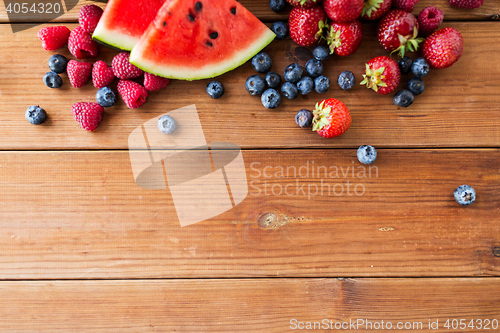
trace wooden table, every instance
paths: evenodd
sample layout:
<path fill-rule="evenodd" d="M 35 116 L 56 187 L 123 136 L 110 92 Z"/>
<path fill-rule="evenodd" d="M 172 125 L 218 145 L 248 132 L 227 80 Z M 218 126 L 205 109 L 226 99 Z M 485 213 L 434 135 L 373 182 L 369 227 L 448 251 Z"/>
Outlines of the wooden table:
<path fill-rule="evenodd" d="M 447 0 L 420 0 L 414 13 L 431 4 L 443 9 L 446 21 L 442 25 L 458 28 L 466 42 L 462 59 L 449 69 L 432 71 L 425 79 L 426 90 L 409 109 L 395 107 L 390 96 L 381 96 L 360 86 L 349 92 L 341 91 L 335 83 L 325 96 L 341 99 L 351 110 L 353 121 L 350 131 L 330 141 L 294 125 L 294 115 L 300 108 L 311 108 L 323 97 L 315 93 L 292 101 L 284 101 L 278 110 L 267 110 L 244 90 L 245 79 L 254 72 L 248 63 L 220 77 L 227 91 L 221 100 L 211 100 L 204 91 L 207 82 L 172 82 L 164 91 L 151 93 L 144 108 L 131 111 L 121 102 L 106 110 L 104 120 L 93 134 L 80 129 L 70 113 L 72 103 L 94 100 L 96 90 L 90 83 L 80 89 L 71 88 L 64 73 L 62 89 L 50 90 L 42 82 L 47 60 L 54 53 L 42 50 L 35 28 L 12 34 L 4 8 L 0 6 L 0 150 L 0 330 L 12 332 L 44 331 L 81 332 L 101 331 L 132 332 L 160 331 L 171 332 L 285 332 L 318 322 L 331 328 L 355 324 L 360 331 L 406 327 L 408 331 L 459 332 L 482 332 L 481 326 L 494 333 L 500 319 L 500 94 L 500 29 L 498 0 L 487 0 L 483 7 L 469 11 L 450 8 Z M 168 190 L 146 190 L 135 185 L 128 153 L 128 137 L 134 128 L 157 115 L 195 103 L 208 142 L 227 141 L 241 146 L 249 180 L 255 181 L 246 199 L 235 208 L 209 220 L 181 228 Z M 347 170 L 358 166 L 355 149 L 364 143 L 376 146 L 379 155 L 371 178 L 348 174 L 331 177 L 323 174 L 276 176 L 279 167 L 324 166 Z M 335 82 L 340 71 L 352 70 L 360 81 L 365 62 L 375 56 L 387 54 L 375 39 L 375 24 L 364 23 L 365 40 L 356 54 L 346 58 L 333 57 L 326 62 L 326 74 Z M 305 63 L 311 55 L 288 39 L 271 43 L 265 50 L 273 56 L 273 70 L 280 72 L 291 62 Z M 277 190 L 297 181 L 306 187 L 326 183 L 332 186 L 362 185 L 365 192 L 324 195 L 297 191 L 287 196 Z M 287 16 L 272 13 L 265 0 L 240 1 L 267 24 Z M 467 183 L 477 190 L 477 201 L 469 207 L 461 207 L 453 200 L 453 189 Z M 26 107 L 36 103 L 45 108 L 50 116 L 43 126 L 30 126 L 23 117 Z M 56 22 L 74 28 L 80 6 L 90 2 L 84 1 Z M 99 58 L 109 62 L 117 52 L 101 48 Z M 70 56 L 66 48 L 57 52 Z"/>

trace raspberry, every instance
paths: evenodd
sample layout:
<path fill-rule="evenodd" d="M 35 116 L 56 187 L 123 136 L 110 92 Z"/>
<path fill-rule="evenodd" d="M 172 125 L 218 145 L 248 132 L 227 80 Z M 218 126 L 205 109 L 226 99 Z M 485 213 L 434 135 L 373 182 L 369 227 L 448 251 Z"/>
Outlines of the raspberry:
<path fill-rule="evenodd" d="M 427 36 L 438 29 L 438 28 L 443 21 L 444 17 L 443 11 L 433 6 L 428 7 L 424 8 L 421 12 L 418 17 L 419 29 L 419 33 L 424 36 Z"/>
<path fill-rule="evenodd" d="M 130 79 L 135 78 L 141 76 L 144 72 L 140 69 L 129 62 L 129 58 L 130 54 L 129 52 L 121 52 L 113 58 L 112 62 L 112 66 L 114 75 L 120 79 Z"/>
<path fill-rule="evenodd" d="M 147 90 L 139 84 L 135 82 L 127 80 L 120 80 L 117 85 L 117 89 L 120 95 L 127 106 L 132 109 L 141 107 L 146 101 L 148 94 Z"/>
<path fill-rule="evenodd" d="M 449 0 L 450 5 L 454 7 L 470 9 L 474 9 L 479 7 L 483 5 L 484 4 L 484 0 Z"/>
<path fill-rule="evenodd" d="M 92 131 L 96 129 L 101 121 L 104 112 L 104 108 L 96 103 L 84 102 L 80 102 L 72 105 L 71 111 L 73 115 L 75 120 L 79 123 L 82 128 L 88 131 Z"/>
<path fill-rule="evenodd" d="M 393 0 L 392 6 L 397 9 L 400 9 L 410 13 L 413 11 L 414 7 L 418 2 L 420 0 Z"/>
<path fill-rule="evenodd" d="M 161 89 L 167 86 L 168 85 L 170 80 L 167 78 L 165 78 L 148 73 L 144 72 L 144 86 L 146 90 L 151 91 L 156 91 Z"/>
<path fill-rule="evenodd" d="M 94 63 L 92 70 L 92 80 L 94 87 L 99 88 L 105 87 L 109 85 L 114 80 L 115 76 L 114 76 L 112 68 L 107 65 L 104 61 L 98 61 Z"/>
<path fill-rule="evenodd" d="M 92 34 L 94 31 L 99 21 L 99 20 L 103 13 L 103 10 L 99 6 L 93 5 L 86 5 L 81 8 L 79 12 L 79 16 L 78 20 L 80 25 L 87 33 Z"/>
<path fill-rule="evenodd" d="M 92 65 L 88 62 L 79 62 L 74 60 L 70 60 L 67 65 L 67 72 L 70 83 L 74 88 L 79 88 L 85 85 L 88 81 L 92 71 Z"/>
<path fill-rule="evenodd" d="M 75 27 L 71 32 L 68 41 L 68 48 L 71 54 L 78 59 L 84 59 L 90 57 L 95 57 L 98 52 L 98 48 L 96 43 L 92 39 L 91 35 L 85 31 L 82 27 Z"/>
<path fill-rule="evenodd" d="M 70 30 L 65 26 L 48 26 L 39 30 L 37 36 L 42 42 L 42 47 L 46 50 L 55 50 L 60 48 L 68 42 L 68 38 L 70 34 Z"/>

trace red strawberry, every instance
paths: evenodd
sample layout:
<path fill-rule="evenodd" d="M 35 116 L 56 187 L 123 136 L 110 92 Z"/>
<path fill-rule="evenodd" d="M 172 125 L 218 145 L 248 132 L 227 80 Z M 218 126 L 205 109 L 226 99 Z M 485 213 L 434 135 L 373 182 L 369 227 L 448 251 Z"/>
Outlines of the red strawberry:
<path fill-rule="evenodd" d="M 295 7 L 299 6 L 303 8 L 310 8 L 320 3 L 323 0 L 286 0 L 288 3 Z"/>
<path fill-rule="evenodd" d="M 60 48 L 68 42 L 68 38 L 70 34 L 70 30 L 65 26 L 48 26 L 39 30 L 37 34 L 38 38 L 42 41 L 42 47 L 46 50 L 55 50 Z"/>
<path fill-rule="evenodd" d="M 388 12 L 392 4 L 392 0 L 365 0 L 361 15 L 363 19 L 371 20 L 375 20 L 380 18 Z"/>
<path fill-rule="evenodd" d="M 129 80 L 120 80 L 117 86 L 117 90 L 127 106 L 132 109 L 141 107 L 146 101 L 148 94 L 147 90 L 144 87 L 137 83 Z"/>
<path fill-rule="evenodd" d="M 484 4 L 484 0 L 449 0 L 450 5 L 454 7 L 470 9 L 474 9 L 479 7 L 483 5 Z"/>
<path fill-rule="evenodd" d="M 364 0 L 324 0 L 324 8 L 327 14 L 330 19 L 337 23 L 343 23 L 350 22 L 356 19 L 361 15 L 364 3 Z"/>
<path fill-rule="evenodd" d="M 326 138 L 333 138 L 342 134 L 348 130 L 352 122 L 349 109 L 341 102 L 333 98 L 330 98 L 322 101 L 316 104 L 316 107 L 313 113 L 313 126 L 312 130 L 317 132 L 320 135 Z"/>
<path fill-rule="evenodd" d="M 419 28 L 418 21 L 413 14 L 398 9 L 389 11 L 379 22 L 378 29 L 378 39 L 380 43 L 387 51 L 398 52 L 401 57 L 404 57 L 406 51 L 414 52 L 418 49 L 418 45 L 424 40 L 421 38 L 417 38 Z"/>
<path fill-rule="evenodd" d="M 112 63 L 113 72 L 116 77 L 120 79 L 130 79 L 135 78 L 141 76 L 144 72 L 140 69 L 134 65 L 129 62 L 129 58 L 130 54 L 129 52 L 121 52 L 113 58 Z"/>
<path fill-rule="evenodd" d="M 360 84 L 365 85 L 369 88 L 383 95 L 386 95 L 394 91 L 400 82 L 401 74 L 398 65 L 396 61 L 386 56 L 379 56 L 369 61 L 366 65 L 366 74 L 363 75 L 364 79 Z"/>
<path fill-rule="evenodd" d="M 85 85 L 88 81 L 90 77 L 92 70 L 92 65 L 88 62 L 79 62 L 74 60 L 70 60 L 67 65 L 67 72 L 70 83 L 74 88 L 79 88 Z"/>
<path fill-rule="evenodd" d="M 464 46 L 463 38 L 459 31 L 453 28 L 443 28 L 430 35 L 424 42 L 423 47 L 422 55 L 429 63 L 431 67 L 439 69 L 448 67 L 455 63 L 461 56 L 463 52 Z"/>
<path fill-rule="evenodd" d="M 428 7 L 424 8 L 418 16 L 419 30 L 420 35 L 427 36 L 438 29 L 438 28 L 443 21 L 444 17 L 443 11 L 433 6 Z"/>
<path fill-rule="evenodd" d="M 98 48 L 96 43 L 92 39 L 91 35 L 84 30 L 83 28 L 78 26 L 72 30 L 68 40 L 68 48 L 71 54 L 78 59 L 84 59 L 90 57 L 95 57 L 98 52 Z"/>
<path fill-rule="evenodd" d="M 97 103 L 84 102 L 80 102 L 72 105 L 71 111 L 73 115 L 75 120 L 79 123 L 82 128 L 88 131 L 92 131 L 96 129 L 101 121 L 104 111 L 103 107 Z"/>
<path fill-rule="evenodd" d="M 168 78 L 164 78 L 156 75 L 145 72 L 144 75 L 144 86 L 146 90 L 151 91 L 156 91 L 161 89 L 165 87 L 169 84 L 170 80 Z"/>
<path fill-rule="evenodd" d="M 326 20 L 327 18 L 324 9 L 320 6 L 314 6 L 316 7 L 308 8 L 294 7 L 289 14 L 289 29 L 292 40 L 299 45 L 304 46 L 310 46 L 318 42 L 318 41 L 322 35 L 323 28 L 326 27 Z"/>
<path fill-rule="evenodd" d="M 418 2 L 420 0 L 393 0 L 393 2 L 392 4 L 394 8 L 403 10 L 409 13 L 410 13 L 413 11 L 414 7 Z"/>
<path fill-rule="evenodd" d="M 95 62 L 92 69 L 92 80 L 94 87 L 99 88 L 105 87 L 109 85 L 115 78 L 112 68 L 108 66 L 105 62 L 100 60 L 100 61 Z"/>
<path fill-rule="evenodd" d="M 93 5 L 86 5 L 81 8 L 79 12 L 79 16 L 78 20 L 81 27 L 88 33 L 92 34 L 94 31 L 99 21 L 99 20 L 103 13 L 103 10 L 99 6 Z"/>
<path fill-rule="evenodd" d="M 334 53 L 340 56 L 347 56 L 353 54 L 357 50 L 361 43 L 363 38 L 362 26 L 360 22 L 356 20 L 350 23 L 332 23 L 328 32 L 327 40 L 331 53 Z"/>

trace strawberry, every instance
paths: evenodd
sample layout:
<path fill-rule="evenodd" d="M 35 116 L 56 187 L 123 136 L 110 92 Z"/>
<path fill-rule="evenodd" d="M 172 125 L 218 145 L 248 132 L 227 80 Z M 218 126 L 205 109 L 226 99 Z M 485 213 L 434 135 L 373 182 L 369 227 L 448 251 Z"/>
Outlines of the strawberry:
<path fill-rule="evenodd" d="M 429 36 L 432 32 L 436 31 L 439 26 L 443 22 L 444 16 L 443 11 L 433 6 L 428 7 L 424 8 L 418 16 L 419 30 L 420 35 L 425 36 Z"/>
<path fill-rule="evenodd" d="M 94 63 L 92 70 L 92 80 L 94 87 L 99 88 L 105 87 L 109 85 L 115 78 L 112 68 L 108 66 L 105 62 L 100 60 Z"/>
<path fill-rule="evenodd" d="M 82 128 L 88 131 L 94 131 L 98 126 L 102 119 L 104 111 L 103 107 L 97 103 L 84 102 L 80 102 L 72 105 L 71 111 L 73 115 L 75 120 L 79 123 Z"/>
<path fill-rule="evenodd" d="M 112 63 L 113 72 L 116 77 L 120 79 L 130 79 L 135 78 L 141 76 L 144 72 L 140 69 L 134 65 L 129 62 L 129 58 L 130 54 L 129 52 L 121 52 L 113 58 Z"/>
<path fill-rule="evenodd" d="M 380 18 L 386 14 L 390 9 L 393 0 L 365 0 L 362 11 L 361 16 L 364 19 L 371 20 L 375 20 Z"/>
<path fill-rule="evenodd" d="M 330 29 L 326 38 L 330 49 L 330 53 L 334 53 L 340 56 L 347 56 L 353 54 L 357 50 L 361 43 L 363 38 L 362 26 L 360 22 L 356 20 L 350 23 L 335 23 L 331 24 Z"/>
<path fill-rule="evenodd" d="M 427 60 L 431 67 L 439 69 L 446 68 L 455 63 L 461 56 L 463 52 L 464 46 L 463 38 L 459 31 L 453 28 L 443 28 L 431 34 L 425 41 L 423 45 L 422 55 Z"/>
<path fill-rule="evenodd" d="M 409 13 L 410 13 L 413 11 L 414 7 L 418 2 L 420 0 L 393 0 L 392 4 L 394 8 L 403 10 Z"/>
<path fill-rule="evenodd" d="M 117 89 L 120 95 L 127 106 L 132 109 L 141 107 L 146 101 L 148 94 L 147 90 L 144 87 L 137 83 L 129 80 L 120 80 L 117 85 Z"/>
<path fill-rule="evenodd" d="M 98 48 L 96 43 L 92 39 L 91 35 L 84 30 L 83 28 L 78 26 L 72 30 L 68 40 L 68 48 L 71 54 L 78 59 L 84 59 L 90 57 L 95 57 L 98 52 Z"/>
<path fill-rule="evenodd" d="M 454 7 L 460 8 L 473 9 L 478 8 L 484 4 L 484 0 L 449 0 L 450 5 Z"/>
<path fill-rule="evenodd" d="M 92 34 L 94 31 L 99 21 L 99 20 L 103 13 L 103 10 L 99 6 L 93 5 L 86 5 L 82 7 L 79 12 L 78 22 L 85 32 Z"/>
<path fill-rule="evenodd" d="M 348 130 L 352 122 L 350 112 L 348 108 L 343 103 L 336 99 L 331 98 L 322 101 L 316 104 L 316 107 L 313 113 L 313 126 L 312 130 L 317 132 L 320 135 L 326 138 L 333 138 L 342 134 Z"/>
<path fill-rule="evenodd" d="M 79 88 L 85 85 L 88 81 L 90 77 L 92 70 L 92 65 L 88 62 L 79 62 L 74 60 L 70 60 L 67 65 L 67 72 L 70 83 L 74 88 Z"/>
<path fill-rule="evenodd" d="M 327 14 L 330 19 L 337 23 L 343 23 L 350 22 L 356 19 L 361 15 L 364 3 L 364 0 L 324 0 L 324 8 Z"/>
<path fill-rule="evenodd" d="M 144 75 L 144 86 L 146 90 L 151 91 L 156 91 L 161 89 L 165 87 L 169 84 L 170 80 L 168 78 L 164 78 L 156 75 L 145 72 Z"/>
<path fill-rule="evenodd" d="M 413 52 L 417 50 L 419 45 L 423 40 L 422 38 L 417 38 L 419 27 L 418 22 L 414 15 L 399 9 L 395 9 L 388 12 L 380 21 L 378 27 L 378 39 L 380 43 L 387 51 L 398 52 L 401 57 L 404 57 L 406 51 L 410 51 Z"/>
<path fill-rule="evenodd" d="M 38 31 L 37 36 L 42 42 L 42 47 L 46 50 L 55 50 L 60 48 L 66 44 L 68 40 L 70 34 L 70 30 L 65 26 L 48 26 L 43 28 Z"/>
<path fill-rule="evenodd" d="M 320 3 L 323 0 L 286 0 L 288 3 L 295 7 L 300 6 L 298 7 L 306 8 L 310 8 Z"/>
<path fill-rule="evenodd" d="M 383 95 L 386 95 L 394 91 L 400 82 L 401 75 L 399 67 L 396 61 L 386 56 L 381 56 L 371 59 L 366 65 L 366 74 L 363 75 L 364 80 L 359 84 L 364 85 Z"/>
<path fill-rule="evenodd" d="M 292 40 L 299 45 L 304 46 L 310 46 L 318 42 L 323 32 L 323 30 L 326 26 L 326 21 L 327 17 L 324 10 L 321 6 L 317 6 L 310 8 L 294 7 L 289 14 L 289 29 Z"/>

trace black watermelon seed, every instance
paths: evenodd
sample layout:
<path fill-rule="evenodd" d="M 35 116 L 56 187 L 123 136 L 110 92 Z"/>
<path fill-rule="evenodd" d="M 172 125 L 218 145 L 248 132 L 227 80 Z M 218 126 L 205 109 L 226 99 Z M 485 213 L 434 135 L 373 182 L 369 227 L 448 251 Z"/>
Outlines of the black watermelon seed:
<path fill-rule="evenodd" d="M 190 12 L 188 15 L 188 18 L 191 22 L 195 22 L 195 18 Z"/>
<path fill-rule="evenodd" d="M 163 27 L 166 27 L 167 26 L 167 22 L 165 20 L 163 23 Z"/>
<path fill-rule="evenodd" d="M 197 11 L 201 11 L 202 7 L 202 3 L 199 1 L 197 2 L 196 2 L 195 6 L 195 10 Z"/>
<path fill-rule="evenodd" d="M 234 16 L 236 13 L 236 7 L 232 7 L 230 10 L 230 11 Z"/>
<path fill-rule="evenodd" d="M 213 47 L 213 45 L 210 41 L 206 41 L 206 45 L 210 47 Z"/>
<path fill-rule="evenodd" d="M 209 35 L 211 39 L 217 39 L 218 37 L 218 33 L 216 32 L 211 32 L 213 33 L 209 33 L 211 34 Z"/>

